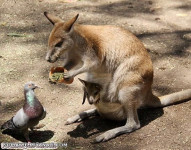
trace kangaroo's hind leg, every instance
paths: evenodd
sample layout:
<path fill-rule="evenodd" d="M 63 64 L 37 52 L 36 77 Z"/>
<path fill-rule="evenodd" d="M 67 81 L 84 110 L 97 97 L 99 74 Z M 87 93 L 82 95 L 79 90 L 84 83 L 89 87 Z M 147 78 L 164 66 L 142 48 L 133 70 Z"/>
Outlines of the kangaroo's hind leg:
<path fill-rule="evenodd" d="M 139 106 L 138 103 L 140 101 L 139 96 L 139 87 L 137 86 L 133 86 L 135 87 L 126 87 L 120 90 L 119 93 L 119 100 L 122 105 L 123 105 L 127 118 L 126 124 L 123 126 L 119 127 L 109 130 L 97 137 L 96 136 L 95 142 L 100 142 L 109 140 L 116 137 L 117 136 L 125 133 L 129 133 L 139 128 L 140 128 L 140 124 L 137 112 L 138 106 Z"/>

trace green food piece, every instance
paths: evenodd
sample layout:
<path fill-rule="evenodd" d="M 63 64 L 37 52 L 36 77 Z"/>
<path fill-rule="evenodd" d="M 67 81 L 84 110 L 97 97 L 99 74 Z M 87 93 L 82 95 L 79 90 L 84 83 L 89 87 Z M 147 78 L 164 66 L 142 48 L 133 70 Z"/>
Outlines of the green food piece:
<path fill-rule="evenodd" d="M 54 81 L 58 81 L 63 79 L 64 77 L 64 73 L 53 73 L 52 77 L 50 78 Z"/>

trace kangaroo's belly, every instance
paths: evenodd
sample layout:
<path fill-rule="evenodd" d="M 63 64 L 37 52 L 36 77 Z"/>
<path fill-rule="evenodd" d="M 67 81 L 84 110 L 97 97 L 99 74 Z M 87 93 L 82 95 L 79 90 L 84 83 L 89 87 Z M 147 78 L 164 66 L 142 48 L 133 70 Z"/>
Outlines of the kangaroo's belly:
<path fill-rule="evenodd" d="M 98 102 L 100 103 L 94 104 L 98 112 L 102 117 L 113 120 L 125 120 L 126 118 L 127 117 L 125 112 L 124 109 L 121 104 L 117 103 L 104 102 L 100 101 Z"/>

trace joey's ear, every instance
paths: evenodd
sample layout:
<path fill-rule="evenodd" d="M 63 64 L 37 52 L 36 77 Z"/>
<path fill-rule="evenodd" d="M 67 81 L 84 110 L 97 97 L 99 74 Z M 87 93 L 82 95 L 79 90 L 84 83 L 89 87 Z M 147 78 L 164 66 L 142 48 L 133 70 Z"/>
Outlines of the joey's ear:
<path fill-rule="evenodd" d="M 53 25 L 58 22 L 62 22 L 63 20 L 58 17 L 48 13 L 49 12 L 44 12 L 44 14 L 47 18 Z"/>
<path fill-rule="evenodd" d="M 67 32 L 70 32 L 72 29 L 74 24 L 78 18 L 79 14 L 78 13 L 75 17 L 70 20 L 66 22 L 65 27 L 67 28 L 65 28 Z"/>
<path fill-rule="evenodd" d="M 87 83 L 87 82 L 79 78 L 78 78 L 81 83 L 86 87 Z"/>
<path fill-rule="evenodd" d="M 85 91 L 84 92 L 82 104 L 82 106 L 85 102 L 87 95 Z"/>
<path fill-rule="evenodd" d="M 82 106 L 84 104 L 87 97 L 87 94 L 84 89 L 83 101 L 82 102 Z M 87 83 L 87 82 L 79 78 L 78 78 L 80 82 L 84 85 L 85 88 Z"/>

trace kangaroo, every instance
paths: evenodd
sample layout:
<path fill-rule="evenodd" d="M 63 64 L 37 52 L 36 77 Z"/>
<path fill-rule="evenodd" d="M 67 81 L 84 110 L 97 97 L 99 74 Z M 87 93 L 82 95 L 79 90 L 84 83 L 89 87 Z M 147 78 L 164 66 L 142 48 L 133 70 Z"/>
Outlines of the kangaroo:
<path fill-rule="evenodd" d="M 120 27 L 108 25 L 85 25 L 77 24 L 76 22 L 79 16 L 77 15 L 71 19 L 65 22 L 60 18 L 46 12 L 44 14 L 47 18 L 54 26 L 50 34 L 48 42 L 48 51 L 46 56 L 46 60 L 51 63 L 56 62 L 63 54 L 65 58 L 63 64 L 63 66 L 69 71 L 63 75 L 66 78 L 70 78 L 82 73 L 87 73 L 87 81 L 97 83 L 101 85 L 103 89 L 100 93 L 100 99 L 106 95 L 108 101 L 113 105 L 117 104 L 125 115 L 117 116 L 115 120 L 127 119 L 125 126 L 110 130 L 101 135 L 96 138 L 96 142 L 106 141 L 117 136 L 118 135 L 124 133 L 129 133 L 141 127 L 137 113 L 137 109 L 143 106 L 158 106 L 161 102 L 159 98 L 152 94 L 153 72 L 153 68 L 150 56 L 149 55 L 143 44 L 137 37 L 127 30 Z M 191 89 L 185 91 L 179 92 L 172 96 L 181 100 L 191 98 Z M 95 110 L 96 109 L 88 111 L 87 115 L 94 114 Z M 107 110 L 116 109 L 113 107 L 107 109 L 107 105 L 103 105 Z M 67 124 L 74 123 L 69 121 Z M 168 100 L 168 95 L 167 99 L 164 103 Z M 91 100 L 93 104 L 95 102 Z"/>

